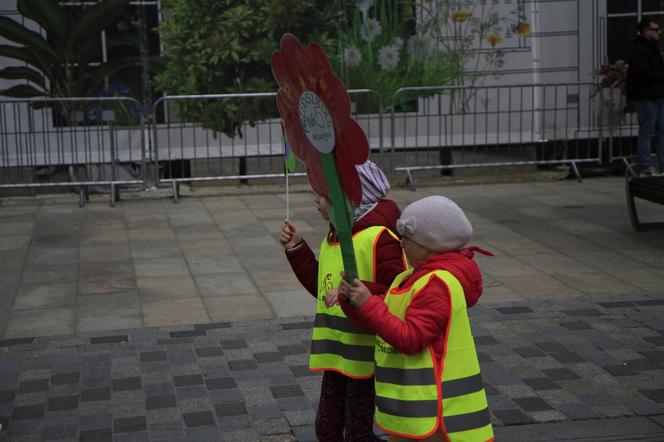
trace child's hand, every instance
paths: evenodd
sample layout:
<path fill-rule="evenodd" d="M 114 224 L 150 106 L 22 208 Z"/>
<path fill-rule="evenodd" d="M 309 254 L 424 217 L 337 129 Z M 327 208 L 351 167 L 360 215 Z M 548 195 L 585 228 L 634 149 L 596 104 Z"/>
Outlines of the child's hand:
<path fill-rule="evenodd" d="M 302 241 L 302 237 L 299 230 L 296 225 L 292 223 L 288 220 L 284 220 L 284 224 L 281 231 L 280 238 L 280 242 L 283 247 L 287 250 L 291 249 L 298 245 Z"/>
<path fill-rule="evenodd" d="M 337 294 L 338 298 L 342 298 L 348 301 L 350 300 L 350 290 L 352 286 L 348 283 L 342 278 L 339 286 L 337 289 Z M 344 272 L 342 272 L 342 275 L 344 275 Z"/>
<path fill-rule="evenodd" d="M 371 295 L 371 293 L 367 287 L 358 279 L 353 280 L 352 284 L 347 282 L 344 278 L 345 276 L 345 272 L 341 272 L 342 279 L 338 288 L 338 294 L 348 300 L 354 307 L 359 308 L 362 306 Z"/>
<path fill-rule="evenodd" d="M 325 304 L 327 308 L 329 308 L 335 305 L 339 304 L 338 296 L 339 297 L 338 289 L 333 289 L 327 293 L 325 299 Z"/>

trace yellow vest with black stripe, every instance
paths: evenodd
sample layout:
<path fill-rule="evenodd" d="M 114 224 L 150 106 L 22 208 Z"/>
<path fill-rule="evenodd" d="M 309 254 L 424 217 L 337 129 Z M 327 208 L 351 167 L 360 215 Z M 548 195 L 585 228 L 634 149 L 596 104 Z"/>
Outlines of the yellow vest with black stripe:
<path fill-rule="evenodd" d="M 436 361 L 434 349 L 429 345 L 417 355 L 406 355 L 377 336 L 375 354 L 376 423 L 387 432 L 407 437 L 422 438 L 432 434 L 441 425 L 450 442 L 472 442 L 493 440 L 493 432 L 479 365 L 469 322 L 463 289 L 459 282 L 451 273 L 441 270 L 431 272 L 418 279 L 410 288 L 399 290 L 399 284 L 413 273 L 412 268 L 397 276 L 384 300 L 390 312 L 404 320 L 408 306 L 433 277 L 439 277 L 447 286 L 450 293 L 450 314 L 446 331 L 442 361 Z"/>
<path fill-rule="evenodd" d="M 354 378 L 368 378 L 373 376 L 375 335 L 367 333 L 351 322 L 338 305 L 327 308 L 324 303 L 326 294 L 334 288 L 338 287 L 340 280 L 340 273 L 343 269 L 343 262 L 339 243 L 331 243 L 325 238 L 322 242 L 319 255 L 316 317 L 313 330 L 309 367 L 311 371 L 333 370 Z M 353 234 L 353 244 L 359 279 L 367 281 L 376 281 L 376 258 L 375 249 L 379 236 L 385 231 L 397 238 L 390 230 L 382 226 L 373 226 Z"/>

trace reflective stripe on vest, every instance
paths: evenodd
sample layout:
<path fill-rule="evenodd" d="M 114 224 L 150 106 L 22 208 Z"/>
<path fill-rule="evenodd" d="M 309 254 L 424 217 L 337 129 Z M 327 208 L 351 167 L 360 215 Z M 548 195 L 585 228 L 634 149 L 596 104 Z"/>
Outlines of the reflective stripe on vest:
<path fill-rule="evenodd" d="M 314 324 L 309 364 L 310 370 L 335 370 L 355 378 L 368 378 L 373 375 L 374 367 L 373 354 L 376 335 L 368 334 L 348 320 L 340 306 L 326 307 L 324 301 L 327 293 L 338 286 L 343 265 L 339 243 L 329 243 L 326 237 L 321 244 L 318 269 L 318 290 L 316 316 Z M 372 226 L 353 235 L 353 243 L 359 279 L 367 281 L 375 281 L 375 249 L 378 238 L 385 231 L 397 238 L 388 228 L 380 226 Z"/>
<path fill-rule="evenodd" d="M 416 355 L 405 355 L 378 337 L 375 351 L 376 423 L 387 432 L 408 437 L 425 437 L 433 433 L 441 423 L 438 417 L 442 415 L 445 432 L 451 442 L 471 442 L 492 440 L 493 434 L 488 407 L 468 319 L 463 289 L 454 276 L 444 270 L 432 272 L 418 279 L 408 290 L 398 290 L 400 283 L 413 273 L 410 269 L 396 278 L 385 299 L 390 311 L 403 320 L 412 300 L 434 276 L 442 280 L 448 287 L 450 294 L 450 314 L 444 347 L 441 376 L 436 376 L 437 365 L 431 345 Z"/>

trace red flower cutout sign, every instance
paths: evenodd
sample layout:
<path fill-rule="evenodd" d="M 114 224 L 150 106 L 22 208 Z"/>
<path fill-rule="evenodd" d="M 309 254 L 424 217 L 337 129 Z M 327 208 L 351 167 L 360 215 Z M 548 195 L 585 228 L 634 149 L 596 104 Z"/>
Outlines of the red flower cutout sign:
<path fill-rule="evenodd" d="M 283 121 L 289 142 L 293 152 L 306 166 L 307 177 L 314 191 L 331 203 L 319 152 L 326 153 L 333 152 L 340 181 L 344 192 L 353 204 L 358 205 L 361 201 L 361 184 L 354 165 L 366 162 L 369 153 L 367 139 L 362 129 L 350 116 L 350 101 L 343 83 L 333 72 L 329 62 L 321 47 L 313 43 L 304 48 L 295 36 L 286 33 L 280 41 L 280 50 L 272 55 L 272 70 L 279 87 L 277 94 L 277 106 Z"/>

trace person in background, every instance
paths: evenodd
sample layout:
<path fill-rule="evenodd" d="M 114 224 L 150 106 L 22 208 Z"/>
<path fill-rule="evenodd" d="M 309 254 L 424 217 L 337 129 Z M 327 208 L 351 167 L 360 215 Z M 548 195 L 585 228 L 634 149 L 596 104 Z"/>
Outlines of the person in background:
<path fill-rule="evenodd" d="M 461 208 L 445 196 L 431 196 L 415 202 L 406 207 L 397 223 L 398 232 L 402 235 L 402 247 L 412 268 L 398 275 L 384 298 L 372 295 L 362 281 L 340 282 L 338 297 L 343 310 L 353 322 L 376 334 L 375 359 L 376 424 L 390 435 L 389 441 L 395 442 L 408 440 L 482 442 L 494 440 L 490 416 L 467 310 L 478 301 L 482 291 L 482 276 L 473 258 L 473 250 L 492 255 L 478 247 L 464 248 L 473 235 L 472 227 Z"/>
<path fill-rule="evenodd" d="M 628 60 L 627 83 L 627 98 L 634 103 L 638 118 L 639 130 L 637 146 L 639 176 L 654 176 L 658 174 L 651 161 L 651 139 L 656 135 L 656 152 L 659 163 L 659 173 L 664 173 L 664 62 L 659 46 L 662 31 L 660 25 L 651 18 L 643 18 L 638 24 L 637 28 L 639 35 L 635 38 L 630 51 Z"/>
<path fill-rule="evenodd" d="M 294 223 L 285 219 L 280 240 L 293 271 L 306 290 L 317 299 L 317 304 L 310 358 L 310 371 L 323 371 L 320 398 L 315 425 L 318 441 L 381 441 L 373 432 L 374 392 L 373 375 L 374 369 L 373 352 L 375 336 L 348 321 L 336 301 L 338 284 L 343 266 L 339 242 L 333 224 L 322 242 L 318 260 Z M 387 178 L 374 162 L 368 161 L 356 167 L 362 184 L 362 202 L 355 210 L 352 230 L 354 247 L 359 277 L 373 294 L 383 294 L 396 275 L 405 270 L 406 265 L 395 230 L 400 211 L 395 202 L 386 198 L 390 188 Z M 327 205 L 320 195 L 314 195 L 314 201 L 323 219 L 329 221 Z"/>

